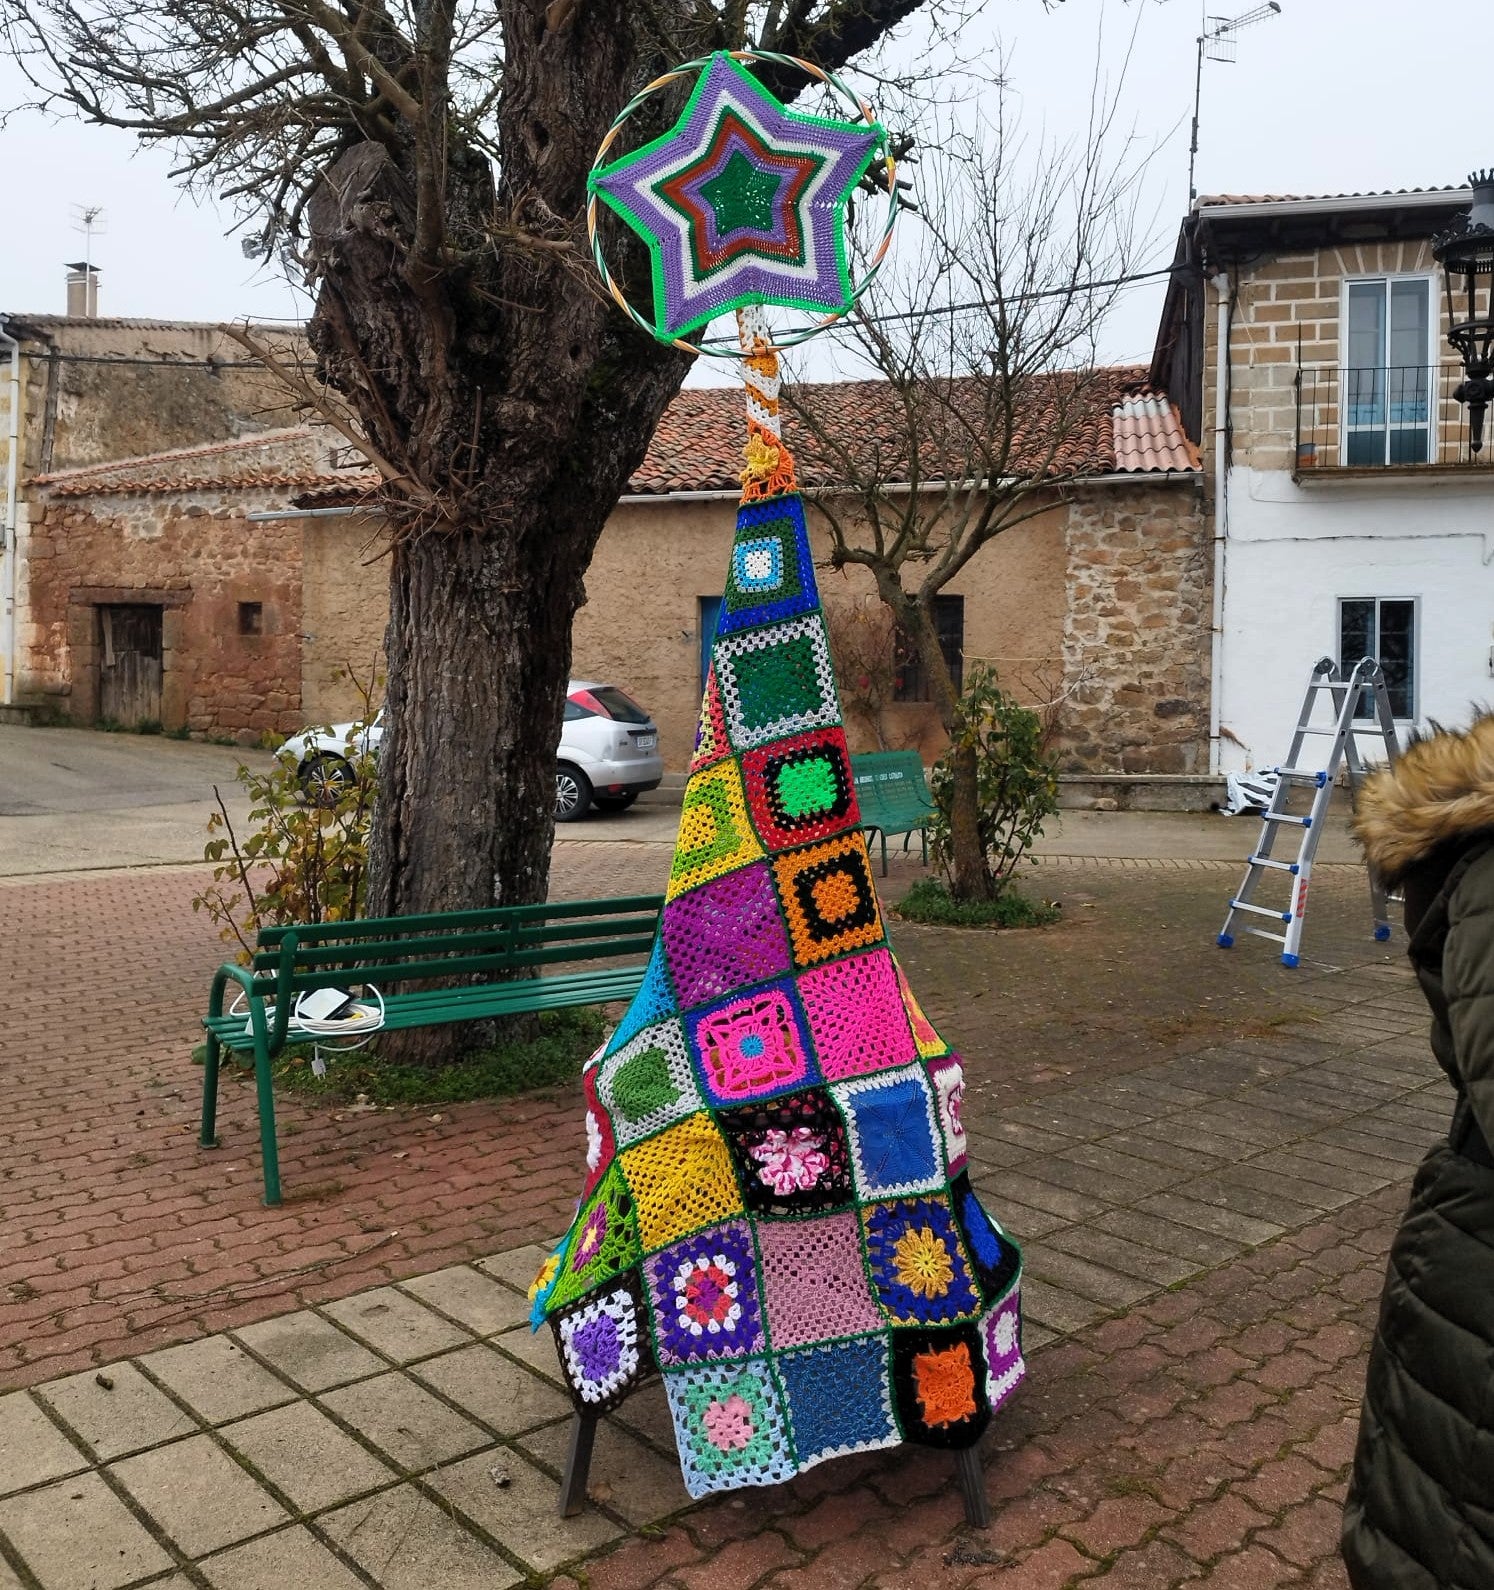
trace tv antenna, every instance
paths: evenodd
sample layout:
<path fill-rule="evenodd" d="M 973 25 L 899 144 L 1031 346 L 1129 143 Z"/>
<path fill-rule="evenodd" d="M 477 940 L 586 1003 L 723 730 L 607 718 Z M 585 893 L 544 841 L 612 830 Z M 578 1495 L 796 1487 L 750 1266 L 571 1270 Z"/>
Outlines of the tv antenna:
<path fill-rule="evenodd" d="M 1206 14 L 1203 18 L 1201 32 L 1197 39 L 1196 83 L 1189 166 L 1189 208 L 1197 198 L 1195 182 L 1196 159 L 1198 154 L 1203 66 L 1205 59 L 1232 64 L 1236 59 L 1236 36 L 1245 29 L 1279 14 L 1283 8 L 1278 0 L 1268 1 L 1232 18 Z"/>
<path fill-rule="evenodd" d="M 82 234 L 85 243 L 84 262 L 88 269 L 93 269 L 92 242 L 94 237 L 105 233 L 107 229 L 106 213 L 102 206 L 73 204 L 71 208 L 74 230 Z"/>

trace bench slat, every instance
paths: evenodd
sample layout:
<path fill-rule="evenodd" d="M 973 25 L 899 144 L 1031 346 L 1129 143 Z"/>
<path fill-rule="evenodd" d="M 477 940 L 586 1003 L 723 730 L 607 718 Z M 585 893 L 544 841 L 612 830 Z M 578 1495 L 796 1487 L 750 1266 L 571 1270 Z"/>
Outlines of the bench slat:
<path fill-rule="evenodd" d="M 488 924 L 503 928 L 511 924 L 589 916 L 604 920 L 608 917 L 660 911 L 664 896 L 656 894 L 600 900 L 562 901 L 520 906 L 496 907 L 425 915 L 359 919 L 349 922 L 286 925 L 261 929 L 258 941 L 260 948 L 276 947 L 287 934 L 295 933 L 299 942 L 306 943 L 332 935 L 352 939 L 404 936 L 429 931 L 477 930 Z"/>

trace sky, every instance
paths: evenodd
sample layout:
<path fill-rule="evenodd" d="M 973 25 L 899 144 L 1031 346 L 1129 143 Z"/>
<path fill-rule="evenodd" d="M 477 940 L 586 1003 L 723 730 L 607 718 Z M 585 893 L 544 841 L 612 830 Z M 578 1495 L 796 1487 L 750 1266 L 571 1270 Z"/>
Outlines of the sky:
<path fill-rule="evenodd" d="M 1239 33 L 1236 63 L 1205 64 L 1198 180 L 1200 192 L 1332 193 L 1460 183 L 1473 166 L 1494 166 L 1494 140 L 1485 97 L 1459 85 L 1485 83 L 1494 46 L 1494 4 L 1470 0 L 1281 0 L 1281 14 Z M 182 194 L 167 174 L 172 162 L 164 149 L 137 150 L 129 134 L 20 113 L 0 131 L 0 169 L 6 173 L 7 239 L 0 253 L 0 312 L 63 312 L 65 263 L 83 257 L 76 208 L 102 205 L 105 229 L 93 242 L 102 314 L 170 319 L 301 319 L 309 301 L 276 270 L 244 259 L 229 215 Z M 1150 150 L 1140 197 L 1143 226 L 1154 241 L 1142 265 L 1166 265 L 1187 199 L 1187 161 L 1200 7 L 1197 0 L 1066 0 L 1049 10 L 1038 0 L 994 0 L 961 41 L 972 60 L 1004 58 L 1006 80 L 1027 132 L 1068 138 L 1086 127 L 1098 44 L 1101 73 L 1121 100 L 1116 129 Z M 1149 358 L 1163 290 L 1153 281 L 1127 290 L 1106 326 L 1100 354 L 1111 363 Z M 20 104 L 27 94 L 13 64 L 0 62 L 0 107 Z M 1255 0 L 1209 0 L 1208 11 L 1232 18 L 1254 8 Z M 926 164 L 916 174 L 919 181 L 937 180 Z"/>

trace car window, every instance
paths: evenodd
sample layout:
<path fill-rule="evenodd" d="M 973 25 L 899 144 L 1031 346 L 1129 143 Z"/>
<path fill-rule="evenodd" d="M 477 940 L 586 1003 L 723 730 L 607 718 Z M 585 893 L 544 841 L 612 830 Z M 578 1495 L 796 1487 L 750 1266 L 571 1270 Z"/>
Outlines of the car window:
<path fill-rule="evenodd" d="M 595 716 L 590 710 L 567 698 L 564 711 L 564 722 L 570 722 Z"/>
<path fill-rule="evenodd" d="M 649 715 L 618 688 L 606 686 L 601 686 L 589 692 L 615 722 L 642 724 L 649 722 Z"/>

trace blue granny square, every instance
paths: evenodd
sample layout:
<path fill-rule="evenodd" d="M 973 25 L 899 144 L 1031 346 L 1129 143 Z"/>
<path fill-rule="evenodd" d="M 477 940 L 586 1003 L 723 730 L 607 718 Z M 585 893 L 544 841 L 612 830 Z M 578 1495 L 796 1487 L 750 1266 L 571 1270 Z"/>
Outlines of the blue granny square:
<path fill-rule="evenodd" d="M 878 1073 L 832 1087 L 845 1118 L 857 1190 L 864 1199 L 877 1199 L 933 1190 L 942 1186 L 946 1175 L 933 1095 L 921 1067 L 912 1064 L 894 1071 Z"/>
<path fill-rule="evenodd" d="M 900 1438 L 893 1411 L 888 1344 L 883 1335 L 834 1342 L 778 1356 L 777 1365 L 785 1393 L 795 1450 L 801 1467 L 838 1455 L 896 1445 Z"/>

